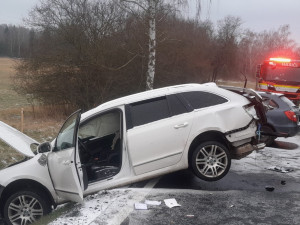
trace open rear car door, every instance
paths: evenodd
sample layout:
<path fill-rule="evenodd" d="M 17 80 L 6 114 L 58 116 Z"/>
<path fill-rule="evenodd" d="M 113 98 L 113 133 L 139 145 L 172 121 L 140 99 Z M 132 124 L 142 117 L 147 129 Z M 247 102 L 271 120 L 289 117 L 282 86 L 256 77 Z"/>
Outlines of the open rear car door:
<path fill-rule="evenodd" d="M 81 112 L 80 110 L 71 115 L 66 121 L 62 127 L 56 139 L 54 148 L 48 155 L 48 163 L 50 175 L 53 183 L 54 188 L 56 191 L 58 196 L 64 199 L 78 202 L 82 202 L 83 198 L 83 191 L 85 186 L 84 181 L 84 174 L 83 170 L 78 153 L 78 138 L 77 136 Z"/>

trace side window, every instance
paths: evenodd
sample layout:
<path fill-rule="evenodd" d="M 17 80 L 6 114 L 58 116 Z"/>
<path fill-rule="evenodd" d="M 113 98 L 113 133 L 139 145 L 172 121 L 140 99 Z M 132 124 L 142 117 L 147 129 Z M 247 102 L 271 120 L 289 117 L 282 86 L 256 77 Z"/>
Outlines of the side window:
<path fill-rule="evenodd" d="M 58 134 L 57 139 L 56 137 L 55 147 L 56 151 L 67 149 L 75 146 L 77 139 L 76 139 L 78 123 L 79 123 L 81 113 L 80 110 L 74 113 L 66 120 Z"/>
<path fill-rule="evenodd" d="M 172 116 L 182 114 L 188 112 L 187 108 L 185 106 L 178 98 L 174 93 L 173 95 L 171 95 L 167 96 L 168 101 L 170 109 Z"/>
<path fill-rule="evenodd" d="M 279 108 L 278 104 L 274 101 L 273 100 L 268 98 L 269 97 L 263 97 L 263 102 L 268 105 L 272 106 L 274 108 Z"/>
<path fill-rule="evenodd" d="M 162 98 L 158 98 L 144 101 L 131 104 L 130 106 L 131 118 L 131 126 L 127 127 L 129 128 L 149 123 L 169 117 L 170 115 L 167 101 L 165 97 L 160 97 Z"/>
<path fill-rule="evenodd" d="M 278 104 L 274 101 L 272 100 L 270 100 L 269 105 L 275 108 L 279 108 Z"/>
<path fill-rule="evenodd" d="M 215 94 L 210 93 L 202 91 L 194 91 L 192 92 L 188 92 L 182 93 L 182 96 L 191 104 L 194 109 L 197 109 L 207 107 L 224 103 L 228 101 L 228 100 L 222 97 Z"/>

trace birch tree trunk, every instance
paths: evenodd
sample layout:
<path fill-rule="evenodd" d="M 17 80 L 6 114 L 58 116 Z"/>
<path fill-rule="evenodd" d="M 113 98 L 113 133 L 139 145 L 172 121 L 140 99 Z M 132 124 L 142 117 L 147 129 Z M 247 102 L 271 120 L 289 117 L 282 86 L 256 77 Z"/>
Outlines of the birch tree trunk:
<path fill-rule="evenodd" d="M 154 79 L 155 72 L 156 54 L 156 1 L 154 0 L 149 0 L 149 47 L 148 66 L 146 78 L 146 90 L 150 90 L 153 89 Z"/>
<path fill-rule="evenodd" d="M 133 5 L 146 12 L 149 25 L 149 32 L 148 37 L 149 35 L 148 58 L 148 66 L 146 76 L 146 90 L 150 90 L 153 89 L 154 83 L 155 72 L 156 62 L 156 42 L 157 44 L 156 35 L 156 21 L 158 4 L 160 8 L 165 2 L 166 7 L 167 6 L 173 5 L 173 11 L 175 12 L 176 8 L 180 6 L 188 5 L 189 0 L 114 0 L 121 3 L 124 7 L 126 10 L 126 4 L 130 9 L 130 5 Z M 201 6 L 200 4 L 201 0 L 196 0 L 196 11 L 197 9 L 196 17 L 199 17 L 200 13 Z M 131 12 L 134 11 L 134 7 L 129 11 Z"/>

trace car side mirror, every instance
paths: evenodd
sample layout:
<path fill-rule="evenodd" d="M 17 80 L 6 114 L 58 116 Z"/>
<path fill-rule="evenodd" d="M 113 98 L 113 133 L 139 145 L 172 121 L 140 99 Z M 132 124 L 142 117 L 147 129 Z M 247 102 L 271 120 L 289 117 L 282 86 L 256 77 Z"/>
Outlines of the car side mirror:
<path fill-rule="evenodd" d="M 40 144 L 37 149 L 38 153 L 43 153 L 50 152 L 52 148 L 51 144 L 49 143 L 51 142 L 45 142 L 41 144 Z"/>

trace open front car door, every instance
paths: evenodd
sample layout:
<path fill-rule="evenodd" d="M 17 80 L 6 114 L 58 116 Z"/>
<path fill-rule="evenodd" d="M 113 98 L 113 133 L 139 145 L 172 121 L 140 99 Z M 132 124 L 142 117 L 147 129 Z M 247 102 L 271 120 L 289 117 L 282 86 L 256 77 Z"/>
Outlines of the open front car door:
<path fill-rule="evenodd" d="M 66 121 L 62 127 L 58 135 L 52 152 L 48 154 L 48 163 L 50 175 L 53 183 L 54 188 L 56 191 L 58 196 L 64 199 L 72 201 L 82 202 L 83 198 L 83 191 L 85 186 L 84 181 L 84 175 L 78 153 L 78 139 L 77 135 L 81 113 L 80 110 L 71 115 Z"/>

